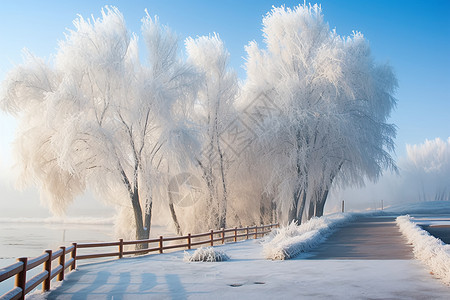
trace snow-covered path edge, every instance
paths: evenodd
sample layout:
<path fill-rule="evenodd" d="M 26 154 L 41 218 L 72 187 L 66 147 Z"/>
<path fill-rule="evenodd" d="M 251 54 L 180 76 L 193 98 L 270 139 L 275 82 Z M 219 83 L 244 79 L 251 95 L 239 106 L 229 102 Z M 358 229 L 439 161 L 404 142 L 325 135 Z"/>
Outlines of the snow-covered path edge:
<path fill-rule="evenodd" d="M 283 260 L 292 258 L 303 252 L 307 252 L 316 247 L 321 243 L 336 230 L 336 228 L 355 219 L 356 217 L 361 215 L 361 213 L 337 213 L 317 218 L 313 218 L 304 224 L 298 225 L 294 222 L 287 226 L 275 230 L 262 240 L 263 248 L 263 254 L 264 258 L 274 260 Z"/>
<path fill-rule="evenodd" d="M 440 240 L 432 236 L 426 231 L 420 228 L 418 225 L 411 221 L 411 217 L 408 215 L 397 217 L 396 221 L 397 225 L 402 233 L 413 246 L 413 249 L 415 257 L 423 262 L 428 266 L 429 270 L 442 280 L 445 284 L 450 285 L 450 245 L 446 245 Z"/>

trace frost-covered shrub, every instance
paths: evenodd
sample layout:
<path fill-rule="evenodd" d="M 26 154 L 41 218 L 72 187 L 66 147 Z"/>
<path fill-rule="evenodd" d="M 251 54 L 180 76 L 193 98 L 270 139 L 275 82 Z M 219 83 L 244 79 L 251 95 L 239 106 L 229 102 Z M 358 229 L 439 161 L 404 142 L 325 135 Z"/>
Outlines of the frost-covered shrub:
<path fill-rule="evenodd" d="M 323 241 L 326 237 L 332 233 L 337 226 L 349 221 L 355 217 L 355 214 L 346 213 L 344 214 L 335 214 L 328 216 L 317 218 L 313 218 L 307 222 L 301 225 L 297 225 L 294 221 L 289 225 L 273 231 L 270 235 L 263 240 L 263 255 L 266 259 L 279 260 L 289 259 L 294 257 L 303 252 L 306 252 L 314 248 Z"/>
<path fill-rule="evenodd" d="M 224 261 L 229 260 L 229 257 L 224 251 L 216 249 L 212 247 L 208 247 L 206 248 L 200 247 L 202 248 L 197 249 L 192 255 L 187 252 L 185 252 L 184 259 L 184 261 L 189 262 L 199 261 L 206 262 L 213 262 Z"/>
<path fill-rule="evenodd" d="M 402 233 L 414 247 L 414 253 L 415 257 L 425 263 L 429 267 L 430 271 L 442 280 L 445 284 L 450 285 L 450 245 L 444 244 L 441 240 L 434 237 L 411 221 L 410 215 L 405 216 L 401 216 L 396 219 L 397 225 Z"/>

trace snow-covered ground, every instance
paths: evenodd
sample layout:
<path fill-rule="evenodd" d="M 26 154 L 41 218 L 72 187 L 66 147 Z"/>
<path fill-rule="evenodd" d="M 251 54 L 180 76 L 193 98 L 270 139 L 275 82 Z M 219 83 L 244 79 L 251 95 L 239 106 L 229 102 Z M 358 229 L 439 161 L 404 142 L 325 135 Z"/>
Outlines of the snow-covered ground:
<path fill-rule="evenodd" d="M 263 257 L 260 243 L 252 240 L 217 247 L 231 258 L 226 262 L 185 262 L 183 251 L 160 255 L 130 258 L 82 266 L 68 276 L 63 285 L 46 295 L 33 294 L 29 299 L 65 299 L 300 299 L 364 299 L 368 298 L 387 299 L 448 299 L 450 288 L 442 284 L 428 273 L 419 261 L 413 260 L 311 260 L 295 259 L 279 261 L 268 260 Z"/>
<path fill-rule="evenodd" d="M 396 205 L 387 208 L 384 212 L 388 212 L 400 214 L 413 214 L 430 215 L 434 215 L 438 214 L 443 215 L 448 214 L 450 217 L 450 201 L 421 201 L 423 202 L 408 203 Z"/>
<path fill-rule="evenodd" d="M 403 259 L 385 260 L 373 259 L 341 260 L 325 259 L 320 260 L 296 258 L 288 260 L 269 260 L 264 257 L 263 243 L 270 243 L 277 235 L 262 240 L 252 240 L 216 247 L 229 257 L 229 260 L 220 262 L 185 262 L 185 255 L 182 251 L 165 254 L 129 258 L 79 266 L 77 271 L 70 273 L 61 286 L 44 295 L 37 293 L 30 295 L 29 299 L 126 299 L 275 299 L 303 298 L 308 299 L 350 299 L 386 298 L 401 299 L 450 299 L 450 287 L 435 279 L 420 260 Z M 307 240 L 310 245 L 319 244 L 338 224 L 342 224 L 352 219 L 354 214 L 336 214 L 320 220 L 313 220 L 310 224 L 294 230 L 313 238 Z M 433 203 L 421 203 L 423 210 L 416 204 L 412 207 L 416 213 L 445 212 L 450 206 L 450 202 L 435 204 L 440 210 L 432 210 Z M 291 238 L 295 239 L 295 235 L 285 234 L 289 238 L 278 242 L 288 245 Z M 387 211 L 380 214 L 394 213 Z M 190 256 L 195 251 L 191 249 Z"/>
<path fill-rule="evenodd" d="M 428 267 L 429 271 L 448 285 L 450 285 L 450 245 L 443 243 L 440 239 L 435 237 L 421 227 L 429 227 L 433 228 L 437 227 L 450 226 L 450 201 L 430 201 L 426 202 L 419 202 L 410 204 L 400 205 L 389 208 L 389 210 L 404 215 L 397 218 L 397 223 L 402 233 L 414 247 L 414 253 L 415 257 L 424 263 Z"/>
<path fill-rule="evenodd" d="M 417 224 L 414 219 L 407 215 L 405 216 L 401 216 L 397 218 L 397 223 L 402 233 L 414 247 L 414 256 L 426 264 L 431 272 L 441 279 L 445 283 L 450 285 L 450 245 L 445 244 L 439 239 L 431 235 Z M 427 221 L 433 224 L 439 223 L 435 220 L 429 220 Z M 426 220 L 419 220 L 419 222 L 423 224 Z"/>

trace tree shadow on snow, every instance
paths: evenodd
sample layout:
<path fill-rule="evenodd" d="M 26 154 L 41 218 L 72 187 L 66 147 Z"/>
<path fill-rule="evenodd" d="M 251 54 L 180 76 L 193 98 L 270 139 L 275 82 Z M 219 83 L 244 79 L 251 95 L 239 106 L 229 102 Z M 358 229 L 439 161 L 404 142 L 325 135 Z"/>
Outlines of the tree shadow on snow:
<path fill-rule="evenodd" d="M 178 274 L 166 274 L 165 277 L 167 283 L 169 288 L 170 294 L 172 299 L 187 299 L 186 296 L 186 291 L 183 286 L 180 279 Z"/>
<path fill-rule="evenodd" d="M 76 291 L 71 290 L 74 286 L 79 285 L 84 285 L 82 281 L 80 284 L 80 279 L 88 272 L 79 271 L 69 278 L 62 286 L 55 290 L 50 292 L 47 298 L 50 299 L 54 299 L 59 296 L 65 294 L 65 295 L 69 294 L 73 294 L 77 300 L 87 299 L 87 295 L 92 295 L 96 289 L 105 285 L 106 285 L 107 281 L 111 274 L 110 272 L 102 271 L 98 272 L 94 280 L 90 284 L 79 290 L 74 290 Z"/>
<path fill-rule="evenodd" d="M 119 282 L 115 284 L 115 285 L 112 290 L 108 292 L 107 299 L 122 300 L 123 298 L 123 294 L 126 293 L 127 285 L 128 287 L 131 281 L 131 277 L 129 272 L 121 272 L 119 275 Z"/>
<path fill-rule="evenodd" d="M 144 273 L 142 274 L 141 275 L 141 283 L 139 288 L 139 292 L 149 291 L 150 290 L 157 285 L 157 278 L 155 274 L 151 273 Z"/>

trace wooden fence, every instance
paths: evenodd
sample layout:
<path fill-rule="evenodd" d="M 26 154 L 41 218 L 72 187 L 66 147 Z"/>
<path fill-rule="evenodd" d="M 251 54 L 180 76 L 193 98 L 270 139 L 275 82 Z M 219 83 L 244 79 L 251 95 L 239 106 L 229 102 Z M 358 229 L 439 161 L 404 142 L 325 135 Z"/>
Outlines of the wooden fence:
<path fill-rule="evenodd" d="M 24 299 L 25 295 L 41 284 L 44 292 L 50 290 L 51 280 L 56 277 L 58 281 L 64 280 L 65 269 L 70 268 L 70 271 L 75 270 L 77 260 L 110 257 L 116 257 L 121 258 L 125 255 L 147 254 L 153 252 L 162 253 L 166 250 L 182 248 L 189 249 L 202 245 L 206 245 L 213 246 L 218 243 L 224 244 L 229 241 L 237 242 L 239 240 L 261 237 L 270 232 L 273 228 L 278 227 L 278 224 L 265 225 L 240 228 L 222 229 L 216 231 L 212 230 L 210 232 L 197 234 L 189 234 L 185 236 L 171 237 L 164 238 L 163 235 L 156 239 L 152 239 L 128 241 L 121 239 L 116 242 L 86 243 L 74 243 L 68 247 L 60 247 L 58 251 L 47 250 L 40 256 L 33 258 L 22 257 L 17 259 L 17 262 L 7 267 L 0 270 L 0 284 L 15 275 L 15 287 L 6 293 L 0 296 L 0 300 L 13 299 Z M 82 255 L 77 253 L 79 249 L 94 248 L 99 247 L 117 247 L 117 251 Z M 42 265 L 44 270 L 27 281 L 27 272 L 41 265 Z M 146 247 L 145 249 L 131 250 L 126 250 L 126 246 L 139 244 Z M 52 268 L 52 262 L 58 258 L 58 264 Z M 65 260 L 69 254 L 70 258 Z"/>

